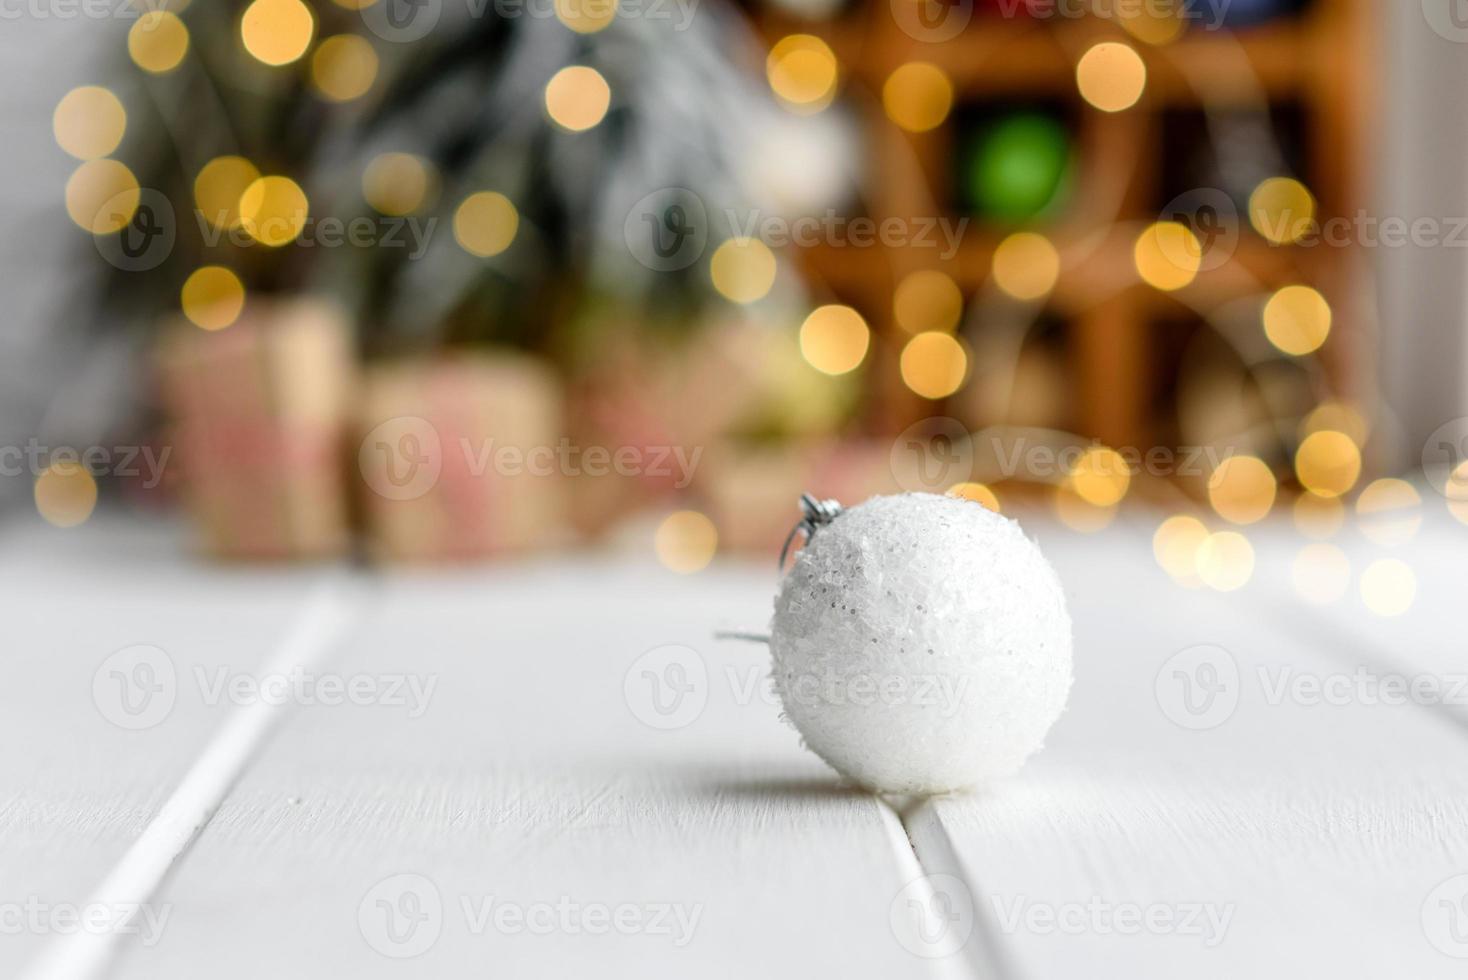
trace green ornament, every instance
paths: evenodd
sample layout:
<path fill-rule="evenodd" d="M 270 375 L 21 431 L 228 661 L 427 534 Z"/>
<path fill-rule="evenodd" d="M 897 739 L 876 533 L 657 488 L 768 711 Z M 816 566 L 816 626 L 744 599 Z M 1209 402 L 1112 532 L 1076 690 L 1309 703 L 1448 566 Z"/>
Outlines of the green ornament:
<path fill-rule="evenodd" d="M 990 219 L 1009 222 L 1021 222 L 1037 217 L 1064 197 L 1071 161 L 1070 139 L 1065 126 L 1053 117 L 1033 111 L 1007 115 L 986 125 L 971 143 L 964 168 L 963 181 L 971 209 Z"/>

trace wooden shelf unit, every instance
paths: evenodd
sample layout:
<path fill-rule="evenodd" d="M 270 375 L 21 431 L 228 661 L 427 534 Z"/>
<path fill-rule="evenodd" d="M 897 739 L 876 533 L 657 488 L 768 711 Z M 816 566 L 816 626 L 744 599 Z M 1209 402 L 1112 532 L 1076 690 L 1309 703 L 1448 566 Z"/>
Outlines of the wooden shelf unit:
<path fill-rule="evenodd" d="M 954 114 L 933 131 L 906 133 L 884 115 L 879 92 L 892 70 L 913 60 L 943 67 L 955 86 L 955 106 L 978 101 L 1054 102 L 1074 120 L 1075 181 L 1066 210 L 1035 228 L 1051 238 L 1065 257 L 1061 277 L 1045 308 L 1066 317 L 1074 326 L 1069 361 L 1081 407 L 1080 434 L 1120 446 L 1151 446 L 1155 425 L 1144 409 L 1158 381 L 1148 357 L 1147 332 L 1158 316 L 1188 306 L 1207 308 L 1294 282 L 1313 284 L 1328 297 L 1336 316 L 1330 341 L 1320 353 L 1333 388 L 1352 389 L 1351 339 L 1361 318 L 1356 287 L 1361 260 L 1358 247 L 1272 246 L 1243 224 L 1234 255 L 1173 295 L 1139 283 L 1132 261 L 1132 244 L 1141 228 L 1160 217 L 1164 111 L 1180 107 L 1241 108 L 1297 104 L 1307 133 L 1301 178 L 1316 197 L 1318 220 L 1355 214 L 1361 201 L 1359 164 L 1372 110 L 1365 104 L 1371 71 L 1366 38 L 1368 0 L 1314 0 L 1303 13 L 1234 32 L 1191 30 L 1170 44 L 1155 46 L 1135 40 L 1118 23 L 1097 17 L 1045 20 L 988 16 L 978 11 L 961 34 L 943 43 L 920 42 L 905 34 L 889 13 L 887 0 L 869 0 L 826 21 L 808 21 L 765 10 L 756 25 L 769 43 L 794 32 L 826 39 L 842 66 L 842 93 L 862 124 L 870 179 L 865 211 L 868 217 L 964 216 L 949 199 L 955 135 Z M 901 383 L 896 361 L 906 336 L 893 322 L 891 296 L 898 281 L 917 268 L 936 268 L 953 277 L 971 303 L 989 289 L 992 250 L 1012 228 L 994 228 L 973 216 L 956 255 L 942 262 L 935 249 L 817 246 L 801 250 L 800 262 L 817 286 L 862 307 L 876 331 L 869 424 L 879 431 L 897 431 L 917 418 L 945 409 L 909 393 Z M 1086 50 L 1100 40 L 1125 40 L 1141 55 L 1148 69 L 1147 89 L 1136 107 L 1108 114 L 1085 104 L 1075 87 L 1075 63 Z"/>

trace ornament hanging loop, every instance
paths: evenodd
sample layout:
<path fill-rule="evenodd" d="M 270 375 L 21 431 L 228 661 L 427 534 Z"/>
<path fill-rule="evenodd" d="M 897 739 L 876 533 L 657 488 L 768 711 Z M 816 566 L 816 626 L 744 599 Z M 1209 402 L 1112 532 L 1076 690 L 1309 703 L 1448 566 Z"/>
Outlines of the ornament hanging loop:
<path fill-rule="evenodd" d="M 779 570 L 784 570 L 792 546 L 797 536 L 803 534 L 804 538 L 803 546 L 811 540 L 819 528 L 832 522 L 842 511 L 842 505 L 834 499 L 820 500 L 808 493 L 803 493 L 799 499 L 803 517 L 792 529 L 786 539 L 779 558 Z"/>

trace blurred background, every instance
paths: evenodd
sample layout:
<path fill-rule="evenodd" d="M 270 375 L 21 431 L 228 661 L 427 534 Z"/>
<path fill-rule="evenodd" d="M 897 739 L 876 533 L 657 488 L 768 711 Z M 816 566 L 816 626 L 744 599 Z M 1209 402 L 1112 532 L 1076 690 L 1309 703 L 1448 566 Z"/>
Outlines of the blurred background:
<path fill-rule="evenodd" d="M 805 491 L 850 502 L 903 490 L 961 494 L 1061 533 L 1088 534 L 1132 516 L 1151 534 L 1158 562 L 1183 586 L 1231 591 L 1251 581 L 1256 534 L 1290 535 L 1301 595 L 1327 603 L 1350 589 L 1353 572 L 1335 539 L 1357 527 L 1387 555 L 1437 509 L 1468 523 L 1467 194 L 1468 129 L 1457 98 L 1468 78 L 1468 10 L 1450 0 L 453 0 L 27 0 L 4 9 L 3 295 L 6 312 L 0 490 L 13 520 L 69 532 L 103 520 L 183 520 L 197 549 L 218 560 L 316 561 L 350 554 L 389 564 L 490 561 L 571 549 L 628 549 L 690 574 L 723 556 L 774 557 Z M 1384 558 L 1366 604 L 1388 616 L 1411 606 L 1411 567 Z"/>

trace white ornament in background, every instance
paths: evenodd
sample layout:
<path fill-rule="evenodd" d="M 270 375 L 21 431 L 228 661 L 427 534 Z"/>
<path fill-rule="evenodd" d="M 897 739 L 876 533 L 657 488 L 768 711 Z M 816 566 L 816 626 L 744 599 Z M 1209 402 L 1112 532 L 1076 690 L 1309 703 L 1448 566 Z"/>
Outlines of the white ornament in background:
<path fill-rule="evenodd" d="M 878 497 L 847 510 L 815 532 L 780 585 L 771 632 L 774 680 L 788 716 L 810 748 L 852 781 L 879 792 L 917 794 L 963 789 L 1013 773 L 1034 753 L 1065 706 L 1072 680 L 1071 623 L 1058 576 L 1018 524 L 968 500 L 925 494 Z"/>
<path fill-rule="evenodd" d="M 827 209 L 840 209 L 851 199 L 858 178 L 848 169 L 863 157 L 852 122 L 838 107 L 809 116 L 796 115 L 781 109 L 771 111 L 752 137 L 744 163 L 752 192 L 778 214 L 790 217 L 806 214 L 818 214 Z"/>

